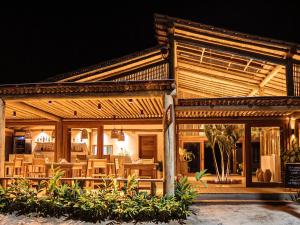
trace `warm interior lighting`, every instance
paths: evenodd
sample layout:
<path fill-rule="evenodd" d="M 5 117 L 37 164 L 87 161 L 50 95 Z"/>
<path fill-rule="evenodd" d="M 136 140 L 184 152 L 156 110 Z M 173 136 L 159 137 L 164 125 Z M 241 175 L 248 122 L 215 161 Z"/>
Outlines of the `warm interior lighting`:
<path fill-rule="evenodd" d="M 16 117 L 17 114 L 16 111 L 13 111 L 13 117 Z"/>
<path fill-rule="evenodd" d="M 100 102 L 98 105 L 98 110 L 101 110 L 102 108 L 102 106 Z"/>
<path fill-rule="evenodd" d="M 132 104 L 133 103 L 133 99 L 128 99 L 129 104 Z"/>
<path fill-rule="evenodd" d="M 118 141 L 125 141 L 125 135 L 123 131 L 123 129 L 121 129 L 118 135 Z"/>
<path fill-rule="evenodd" d="M 118 129 L 113 128 L 111 132 L 111 139 L 118 139 L 119 138 L 119 134 L 117 130 Z"/>

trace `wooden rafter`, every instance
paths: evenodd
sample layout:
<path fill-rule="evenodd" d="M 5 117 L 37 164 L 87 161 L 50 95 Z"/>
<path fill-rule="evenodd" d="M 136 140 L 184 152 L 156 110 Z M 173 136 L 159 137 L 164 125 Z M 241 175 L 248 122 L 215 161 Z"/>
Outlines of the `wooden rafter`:
<path fill-rule="evenodd" d="M 55 121 L 60 121 L 61 119 L 61 118 L 57 116 L 47 112 L 41 109 L 36 108 L 29 105 L 25 103 L 21 102 L 12 102 L 11 105 L 17 108 L 21 111 L 26 111 L 33 114 L 41 117 L 44 118 Z"/>
<path fill-rule="evenodd" d="M 256 94 L 259 90 L 259 89 L 264 87 L 273 77 L 277 75 L 277 74 L 283 67 L 281 65 L 277 65 L 260 83 L 257 88 L 254 88 L 250 93 L 248 96 L 252 96 Z"/>

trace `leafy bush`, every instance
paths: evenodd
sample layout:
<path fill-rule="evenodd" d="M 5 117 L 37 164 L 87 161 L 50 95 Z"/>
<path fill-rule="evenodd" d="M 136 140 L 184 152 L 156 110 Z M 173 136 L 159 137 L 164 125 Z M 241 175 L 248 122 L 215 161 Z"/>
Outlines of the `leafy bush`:
<path fill-rule="evenodd" d="M 36 215 L 45 217 L 49 216 L 58 218 L 62 216 L 74 219 L 78 219 L 89 222 L 100 222 L 109 219 L 116 221 L 130 221 L 139 222 L 143 221 L 164 222 L 168 222 L 175 219 L 181 223 L 192 212 L 188 209 L 196 195 L 195 191 L 187 180 L 187 178 L 183 178 L 176 182 L 175 196 L 164 196 L 160 198 L 149 194 L 146 192 L 138 192 L 138 185 L 135 177 L 129 176 L 125 185 L 120 189 L 116 180 L 102 182 L 98 190 L 90 190 L 82 188 L 77 182 L 71 185 L 62 183 L 60 179 L 63 174 L 61 171 L 57 171 L 52 179 L 34 187 L 25 179 L 17 179 L 6 188 L 0 187 L 0 213 L 11 213 L 15 212 L 19 215 L 24 214 L 26 215 L 34 213 Z"/>

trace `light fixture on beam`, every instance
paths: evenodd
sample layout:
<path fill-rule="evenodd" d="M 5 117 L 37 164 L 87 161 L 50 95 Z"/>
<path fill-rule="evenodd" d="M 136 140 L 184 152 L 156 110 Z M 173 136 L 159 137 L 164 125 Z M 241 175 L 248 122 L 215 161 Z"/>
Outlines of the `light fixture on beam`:
<path fill-rule="evenodd" d="M 16 111 L 13 111 L 13 117 L 16 117 L 17 115 Z"/>
<path fill-rule="evenodd" d="M 48 104 L 52 104 L 52 101 L 50 100 L 49 99 Z"/>
<path fill-rule="evenodd" d="M 76 118 L 77 114 L 77 111 L 74 111 L 74 115 Z"/>
<path fill-rule="evenodd" d="M 140 111 L 141 116 L 144 116 L 144 112 L 145 111 L 141 110 Z"/>
<path fill-rule="evenodd" d="M 98 103 L 98 110 L 102 110 L 102 106 L 101 103 Z"/>
<path fill-rule="evenodd" d="M 118 131 L 117 130 L 116 128 L 115 130 L 115 121 L 116 117 L 117 116 L 113 115 L 114 125 L 114 127 L 111 132 L 111 139 L 118 139 L 119 135 Z"/>
<path fill-rule="evenodd" d="M 128 103 L 131 104 L 133 103 L 133 99 L 128 99 Z"/>

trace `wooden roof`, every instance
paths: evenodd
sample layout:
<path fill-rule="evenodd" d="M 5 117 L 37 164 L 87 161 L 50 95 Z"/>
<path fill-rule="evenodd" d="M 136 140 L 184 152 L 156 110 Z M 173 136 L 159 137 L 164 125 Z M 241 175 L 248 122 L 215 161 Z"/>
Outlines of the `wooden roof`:
<path fill-rule="evenodd" d="M 156 14 L 155 19 L 156 36 L 159 44 L 169 45 L 173 50 L 174 60 L 174 76 L 176 80 L 179 98 L 212 98 L 240 96 L 283 96 L 287 94 L 286 89 L 286 83 L 285 66 L 287 63 L 287 58 L 291 58 L 296 63 L 300 63 L 300 48 L 298 44 L 269 39 L 227 30 L 189 21 Z"/>
<path fill-rule="evenodd" d="M 38 120 L 45 119 L 54 121 L 58 121 L 65 119 L 135 119 L 149 118 L 148 119 L 162 118 L 163 114 L 163 94 L 172 92 L 175 87 L 174 80 L 162 80 L 158 81 L 107 81 L 87 83 L 56 83 L 9 85 L 4 85 L 0 86 L 0 97 L 6 101 L 6 119 L 11 120 Z"/>
<path fill-rule="evenodd" d="M 166 58 L 163 57 L 162 52 L 163 46 L 156 46 L 151 48 L 128 55 L 115 59 L 110 60 L 94 65 L 80 69 L 75 71 L 62 74 L 52 77 L 46 80 L 46 82 L 95 82 L 105 80 L 143 80 L 168 79 L 168 70 L 163 68 L 166 68 L 168 64 Z M 153 70 L 160 70 L 160 76 L 156 76 L 150 73 Z M 119 79 L 123 77 L 126 79 Z"/>
<path fill-rule="evenodd" d="M 282 96 L 278 97 L 246 97 L 224 98 L 196 99 L 178 99 L 176 107 L 176 118 L 205 118 L 230 117 L 234 118 L 241 117 L 253 117 L 257 118 L 262 117 L 277 117 L 290 116 L 294 113 L 300 112 L 300 97 L 293 97 Z"/>

